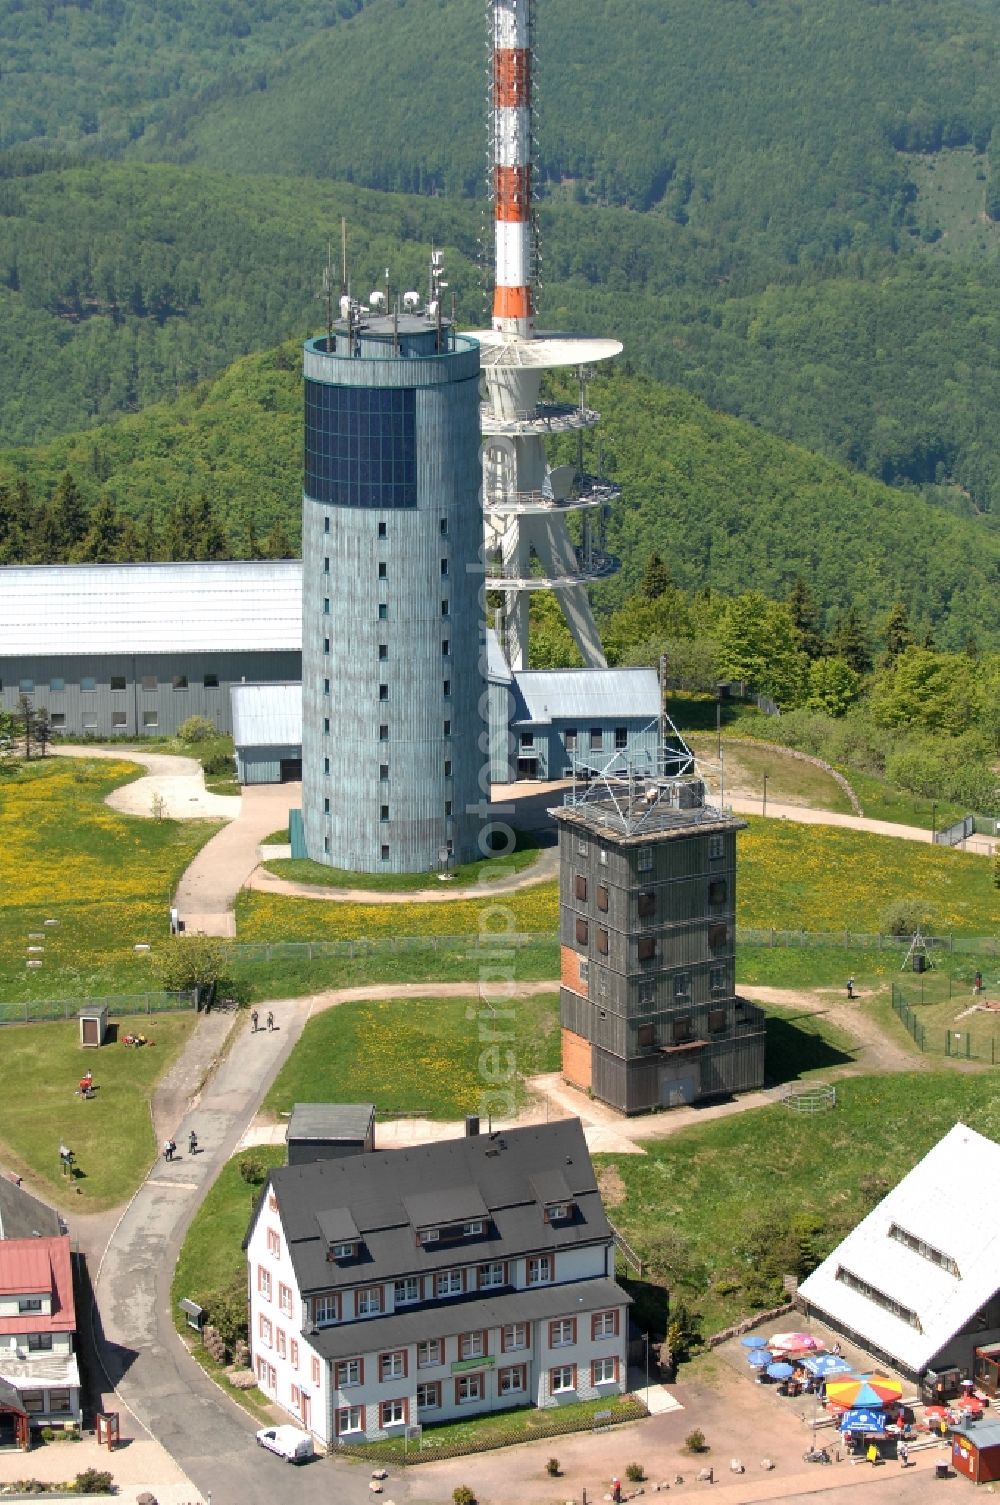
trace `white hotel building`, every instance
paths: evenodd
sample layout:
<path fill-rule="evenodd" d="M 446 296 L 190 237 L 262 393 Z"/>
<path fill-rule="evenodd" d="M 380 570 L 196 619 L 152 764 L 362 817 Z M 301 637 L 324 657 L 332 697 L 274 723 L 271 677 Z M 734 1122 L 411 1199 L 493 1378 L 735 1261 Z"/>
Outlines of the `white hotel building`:
<path fill-rule="evenodd" d="M 576 1119 L 411 1148 L 277 1168 L 269 1177 L 246 1236 L 253 1363 L 261 1388 L 322 1443 L 333 1446 L 392 1436 L 416 1421 L 425 1425 L 529 1404 L 544 1406 L 619 1394 L 625 1389 L 628 1295 L 615 1281 L 613 1242 L 580 1124 Z"/>

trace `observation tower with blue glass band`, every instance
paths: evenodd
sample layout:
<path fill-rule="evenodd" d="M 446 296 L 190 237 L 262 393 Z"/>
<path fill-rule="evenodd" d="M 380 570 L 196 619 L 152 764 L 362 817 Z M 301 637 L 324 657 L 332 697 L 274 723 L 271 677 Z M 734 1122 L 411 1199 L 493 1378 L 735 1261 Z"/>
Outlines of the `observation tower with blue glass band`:
<path fill-rule="evenodd" d="M 305 345 L 305 473 L 303 503 L 303 766 L 301 847 L 316 862 L 359 872 L 427 872 L 477 857 L 483 795 L 479 784 L 482 678 L 479 655 L 483 625 L 479 437 L 479 346 L 442 319 L 438 299 L 421 309 L 416 293 L 407 293 L 391 314 L 382 295 L 373 294 L 371 310 L 341 299 L 342 321 Z"/>

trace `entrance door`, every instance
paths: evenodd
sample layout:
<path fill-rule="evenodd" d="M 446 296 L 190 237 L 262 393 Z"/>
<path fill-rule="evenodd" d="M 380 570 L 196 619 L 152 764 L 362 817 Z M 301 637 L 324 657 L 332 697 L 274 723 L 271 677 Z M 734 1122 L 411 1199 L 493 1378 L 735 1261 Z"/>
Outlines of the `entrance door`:
<path fill-rule="evenodd" d="M 297 759 L 282 759 L 280 763 L 280 779 L 282 783 L 289 782 L 299 782 L 302 778 L 302 758 Z"/>
<path fill-rule="evenodd" d="M 517 765 L 517 776 L 518 780 L 535 780 L 538 776 L 538 771 L 537 758 L 533 756 L 529 758 L 519 758 Z"/>
<path fill-rule="evenodd" d="M 691 1105 L 696 1101 L 697 1091 L 696 1077 L 689 1073 L 682 1075 L 665 1075 L 660 1082 L 660 1105 L 669 1108 Z"/>
<path fill-rule="evenodd" d="M 84 1018 L 82 1021 L 82 1044 L 86 1046 L 99 1046 L 98 1031 L 98 1021 L 93 1018 Z"/>
<path fill-rule="evenodd" d="M 311 1431 L 311 1398 L 305 1391 L 301 1391 L 301 1417 L 303 1429 L 307 1431 Z"/>

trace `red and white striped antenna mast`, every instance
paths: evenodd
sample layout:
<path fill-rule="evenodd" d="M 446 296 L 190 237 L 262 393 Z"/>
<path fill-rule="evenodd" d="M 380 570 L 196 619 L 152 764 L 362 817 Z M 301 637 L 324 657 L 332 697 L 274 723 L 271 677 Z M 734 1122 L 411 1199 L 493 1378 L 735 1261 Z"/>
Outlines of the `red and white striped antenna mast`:
<path fill-rule="evenodd" d="M 533 147 L 532 113 L 533 25 L 532 0 L 494 0 L 491 5 L 492 51 L 490 75 L 490 100 L 492 152 L 492 191 L 495 213 L 495 286 L 492 325 L 497 332 L 531 338 L 534 326 L 535 301 L 532 280 Z"/>
<path fill-rule="evenodd" d="M 512 671 L 526 668 L 529 661 L 530 597 L 535 590 L 554 590 L 586 666 L 602 667 L 606 661 L 587 593 L 588 586 L 614 573 L 619 564 L 605 549 L 605 520 L 620 488 L 602 475 L 585 473 L 583 435 L 600 421 L 585 397 L 589 368 L 622 352 L 615 339 L 536 332 L 534 184 L 534 0 L 487 0 L 489 43 L 490 188 L 495 226 L 495 277 L 491 328 L 477 331 L 486 395 L 483 411 L 483 502 L 488 575 L 503 601 L 499 625 L 503 650 Z M 545 371 L 574 370 L 579 374 L 579 402 L 541 401 Z M 552 465 L 546 443 L 560 433 L 578 438 L 576 465 Z M 574 542 L 566 526 L 569 514 L 578 514 L 580 543 Z"/>

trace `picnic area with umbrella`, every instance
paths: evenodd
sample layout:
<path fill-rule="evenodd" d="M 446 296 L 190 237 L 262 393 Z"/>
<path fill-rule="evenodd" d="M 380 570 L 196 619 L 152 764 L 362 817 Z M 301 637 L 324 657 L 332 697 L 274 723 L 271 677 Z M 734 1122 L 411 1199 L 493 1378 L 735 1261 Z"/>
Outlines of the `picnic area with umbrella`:
<path fill-rule="evenodd" d="M 833 1405 L 846 1409 L 858 1407 L 871 1407 L 878 1408 L 899 1400 L 902 1395 L 903 1386 L 901 1382 L 888 1376 L 876 1374 L 834 1377 L 826 1381 L 827 1400 Z"/>

